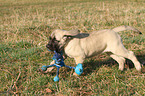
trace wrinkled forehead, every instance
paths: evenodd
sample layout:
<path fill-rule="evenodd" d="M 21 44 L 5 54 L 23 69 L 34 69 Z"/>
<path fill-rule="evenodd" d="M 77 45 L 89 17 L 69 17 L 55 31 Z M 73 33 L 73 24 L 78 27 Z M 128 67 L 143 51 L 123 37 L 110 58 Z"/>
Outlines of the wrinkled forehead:
<path fill-rule="evenodd" d="M 75 30 L 65 31 L 67 30 L 56 29 L 56 30 L 52 32 L 51 37 L 54 38 L 55 36 L 56 40 L 60 41 L 63 37 L 65 35 L 71 36 L 75 36 L 80 33 L 80 31 L 76 29 Z"/>
<path fill-rule="evenodd" d="M 56 40 L 61 40 L 65 33 L 65 30 L 56 29 L 56 30 L 52 32 L 51 37 L 54 38 L 55 36 Z"/>

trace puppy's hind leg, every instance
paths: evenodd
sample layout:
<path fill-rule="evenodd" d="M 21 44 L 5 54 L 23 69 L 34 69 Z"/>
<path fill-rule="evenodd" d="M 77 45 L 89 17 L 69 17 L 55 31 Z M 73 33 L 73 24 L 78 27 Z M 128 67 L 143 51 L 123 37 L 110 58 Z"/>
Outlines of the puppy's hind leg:
<path fill-rule="evenodd" d="M 111 58 L 112 57 L 115 61 L 117 61 L 119 65 L 119 70 L 123 71 L 124 69 L 125 58 L 123 57 L 118 56 L 114 54 L 109 54 Z"/>
<path fill-rule="evenodd" d="M 128 51 L 128 56 L 126 58 L 130 59 L 134 64 L 136 69 L 139 71 L 141 71 L 141 65 L 139 61 L 138 61 L 136 57 L 132 51 Z"/>
<path fill-rule="evenodd" d="M 135 67 L 138 71 L 141 71 L 141 65 L 137 59 L 132 51 L 129 51 L 126 49 L 124 47 L 121 43 L 116 49 L 117 50 L 112 50 L 112 53 L 118 56 L 123 57 L 129 59 L 134 63 Z"/>

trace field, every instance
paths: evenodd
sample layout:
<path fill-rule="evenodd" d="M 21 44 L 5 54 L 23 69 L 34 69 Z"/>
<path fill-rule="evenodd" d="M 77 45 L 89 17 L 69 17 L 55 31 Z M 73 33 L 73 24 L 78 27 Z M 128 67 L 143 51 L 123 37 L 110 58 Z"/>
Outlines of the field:
<path fill-rule="evenodd" d="M 86 96 L 90 95 L 95 96 L 131 96 L 129 95 L 138 96 L 145 96 L 145 73 L 137 72 L 130 60 L 127 60 L 125 66 L 125 70 L 122 72 L 118 70 L 118 66 L 117 62 L 112 59 L 105 54 L 101 54 L 92 58 L 86 59 L 83 66 L 84 68 L 84 72 L 81 76 L 77 77 L 72 75 L 74 71 L 67 68 L 61 68 L 59 78 L 60 76 L 60 82 L 54 82 L 53 79 L 55 77 L 56 69 L 49 73 L 42 73 L 37 70 L 44 65 L 49 65 L 53 54 L 47 51 L 46 47 L 50 33 L 55 29 L 63 29 L 65 30 L 78 29 L 82 32 L 90 32 L 94 31 L 108 28 L 112 28 L 123 25 L 127 25 L 132 26 L 140 30 L 144 34 L 140 35 L 132 31 L 119 32 L 122 38 L 123 43 L 128 50 L 132 50 L 135 54 L 141 63 L 145 62 L 145 1 L 143 0 L 79 0 L 0 0 L 0 67 L 0 95 L 4 96 L 7 95 L 19 95 L 23 96 L 28 95 L 28 96 L 47 95 L 70 96 Z M 75 66 L 74 59 L 68 58 L 64 61 L 66 65 Z"/>

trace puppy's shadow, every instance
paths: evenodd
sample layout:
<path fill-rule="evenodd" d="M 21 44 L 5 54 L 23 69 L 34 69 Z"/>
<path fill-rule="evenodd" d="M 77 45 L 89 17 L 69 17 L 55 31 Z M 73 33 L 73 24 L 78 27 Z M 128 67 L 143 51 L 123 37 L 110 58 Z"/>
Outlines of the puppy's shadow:
<path fill-rule="evenodd" d="M 94 59 L 86 60 L 86 62 L 84 62 L 83 67 L 84 68 L 83 72 L 84 70 L 83 75 L 91 74 L 93 71 L 98 71 L 100 67 L 101 68 L 103 66 L 113 67 L 111 66 L 116 65 L 117 65 L 117 62 L 110 58 L 108 58 L 104 60 L 96 60 Z M 96 58 L 97 58 L 97 57 L 96 56 Z"/>
<path fill-rule="evenodd" d="M 98 71 L 100 67 L 101 69 L 102 66 L 106 66 L 112 68 L 113 65 L 117 66 L 118 69 L 119 65 L 115 60 L 110 57 L 106 56 L 106 58 L 102 60 L 103 59 L 96 60 L 92 58 L 93 59 L 87 60 L 86 59 L 86 63 L 85 61 L 83 65 L 84 70 L 83 75 L 91 74 L 93 71 Z M 125 70 L 135 68 L 134 65 L 131 60 L 127 59 L 126 59 L 124 71 L 127 71 Z M 137 55 L 137 57 L 141 64 L 144 64 L 144 66 L 142 65 L 144 69 L 145 65 L 144 62 L 145 64 L 145 60 L 143 59 L 145 56 L 145 55 Z M 94 57 L 97 58 L 99 57 Z"/>

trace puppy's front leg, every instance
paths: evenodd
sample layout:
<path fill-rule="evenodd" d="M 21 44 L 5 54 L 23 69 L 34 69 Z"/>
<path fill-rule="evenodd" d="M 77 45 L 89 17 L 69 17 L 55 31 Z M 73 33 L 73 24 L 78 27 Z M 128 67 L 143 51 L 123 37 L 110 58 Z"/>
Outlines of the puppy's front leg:
<path fill-rule="evenodd" d="M 75 73 L 74 71 L 73 75 L 77 76 L 82 74 L 83 72 L 83 68 L 82 63 L 84 62 L 84 58 L 80 57 L 76 57 L 74 58 L 77 65 L 75 69 Z"/>
<path fill-rule="evenodd" d="M 74 57 L 75 61 L 76 64 L 83 63 L 84 62 L 84 58 L 82 57 Z"/>
<path fill-rule="evenodd" d="M 47 67 L 47 72 L 51 72 L 54 68 L 55 67 L 49 67 L 48 69 Z M 54 59 L 50 64 L 51 65 L 55 63 Z"/>

